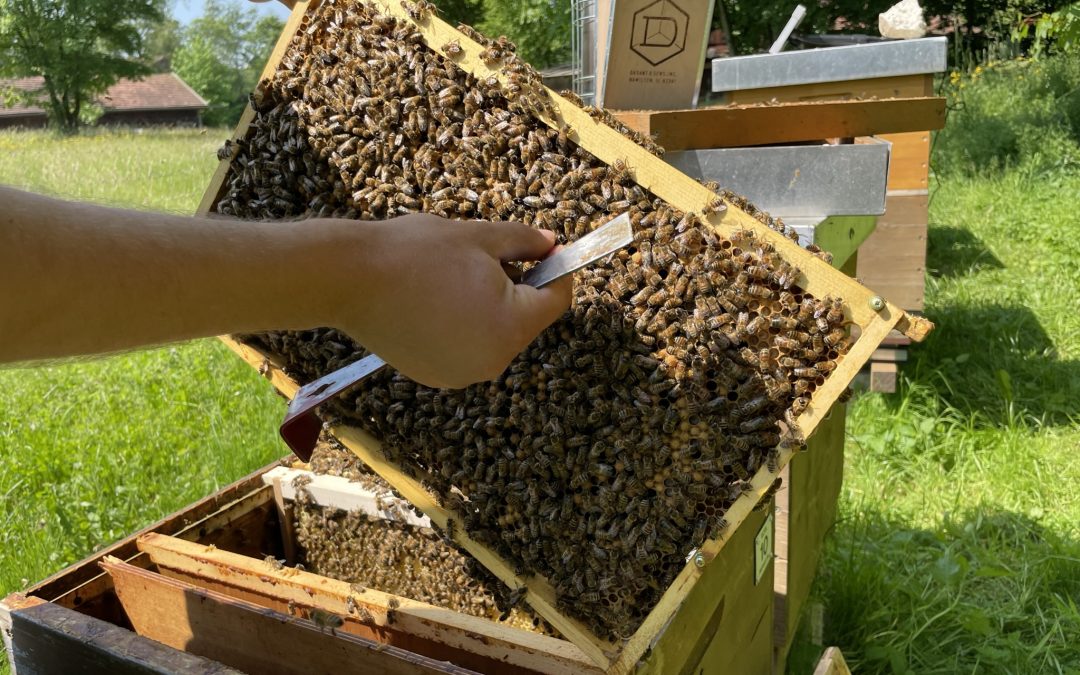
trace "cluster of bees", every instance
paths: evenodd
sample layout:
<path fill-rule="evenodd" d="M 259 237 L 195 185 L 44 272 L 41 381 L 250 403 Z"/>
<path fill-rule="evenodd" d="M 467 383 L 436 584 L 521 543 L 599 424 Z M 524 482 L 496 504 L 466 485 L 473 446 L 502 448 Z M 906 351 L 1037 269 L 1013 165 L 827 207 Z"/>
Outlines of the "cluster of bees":
<path fill-rule="evenodd" d="M 355 592 L 371 588 L 467 614 L 504 622 L 515 627 L 549 633 L 554 632 L 524 606 L 512 606 L 505 588 L 471 557 L 459 551 L 433 530 L 414 527 L 398 521 L 370 517 L 366 514 L 322 507 L 313 502 L 300 484 L 293 510 L 294 529 L 305 569 L 321 575 L 351 583 Z M 349 451 L 324 443 L 313 453 L 311 467 L 316 472 L 347 477 L 386 499 L 387 504 L 399 503 L 387 484 L 369 472 Z M 358 606 L 352 613 L 361 614 Z"/>
<path fill-rule="evenodd" d="M 484 61 L 511 79 L 476 78 L 454 63 L 461 49 L 425 44 L 415 25 L 381 13 L 371 5 L 325 1 L 303 24 L 255 104 L 256 116 L 246 135 L 231 144 L 232 170 L 217 207 L 221 213 L 260 219 L 313 215 L 373 219 L 423 211 L 457 219 L 514 220 L 555 231 L 560 241 L 573 241 L 615 215 L 629 211 L 635 232 L 633 245 L 577 275 L 572 308 L 516 358 L 500 379 L 457 391 L 425 388 L 386 368 L 323 410 L 374 434 L 391 460 L 420 479 L 460 518 L 455 524 L 514 564 L 521 575 L 541 574 L 552 583 L 562 611 L 585 622 L 601 638 L 626 638 L 637 628 L 684 565 L 690 551 L 726 526 L 723 515 L 761 466 L 775 468 L 779 445 L 801 443 L 795 421 L 849 346 L 842 303 L 810 296 L 795 285 L 800 273 L 749 230 L 722 237 L 696 214 L 680 212 L 640 188 L 624 163 L 605 164 L 574 143 L 574 129 L 548 127 L 538 119 L 551 113 L 551 102 L 509 44 L 465 31 L 485 46 Z M 368 354 L 340 331 L 326 328 L 247 337 L 281 357 L 295 378 L 307 382 Z M 702 214 L 721 210 L 735 197 L 718 193 Z M 764 224 L 783 231 L 783 225 L 757 213 Z"/>

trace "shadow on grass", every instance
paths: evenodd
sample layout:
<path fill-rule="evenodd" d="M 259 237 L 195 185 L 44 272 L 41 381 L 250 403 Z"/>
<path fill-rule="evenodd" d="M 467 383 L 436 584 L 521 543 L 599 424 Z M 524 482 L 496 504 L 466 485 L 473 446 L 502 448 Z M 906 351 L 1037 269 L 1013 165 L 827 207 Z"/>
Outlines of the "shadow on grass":
<path fill-rule="evenodd" d="M 933 225 L 928 232 L 927 255 L 927 270 L 930 275 L 939 278 L 951 278 L 975 273 L 987 269 L 1004 269 L 1003 265 L 984 243 L 969 230 L 961 227 Z"/>
<path fill-rule="evenodd" d="M 1032 311 L 1026 307 L 993 305 L 975 306 L 956 305 L 929 309 L 927 315 L 937 325 L 926 342 L 912 347 L 913 362 L 906 370 L 910 377 L 934 387 L 941 398 L 959 411 L 977 414 L 980 423 L 1004 426 L 1020 423 L 1069 424 L 1080 418 L 1080 361 L 1061 359 L 1049 337 Z M 901 395 L 890 397 L 891 402 L 900 405 Z"/>
<path fill-rule="evenodd" d="M 913 528 L 891 518 L 886 512 L 864 508 L 856 517 L 837 523 L 815 582 L 814 596 L 825 599 L 824 645 L 839 645 L 855 673 L 1020 673 L 1073 672 L 1080 667 L 1080 542 L 1053 531 L 1025 515 L 991 507 L 949 517 L 935 531 Z M 795 643 L 789 661 L 789 672 L 810 672 L 816 649 L 805 640 Z"/>

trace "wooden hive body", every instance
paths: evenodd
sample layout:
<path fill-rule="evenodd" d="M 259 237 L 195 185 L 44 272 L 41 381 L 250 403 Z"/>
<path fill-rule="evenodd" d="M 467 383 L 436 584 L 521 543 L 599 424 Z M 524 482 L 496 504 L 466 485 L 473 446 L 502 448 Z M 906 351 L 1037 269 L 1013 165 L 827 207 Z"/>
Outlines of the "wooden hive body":
<path fill-rule="evenodd" d="M 843 300 L 848 321 L 859 329 L 860 337 L 818 389 L 797 421 L 804 435 L 810 436 L 881 341 L 895 328 L 918 341 L 933 327 L 927 320 L 911 317 L 731 203 L 719 214 L 708 208 L 717 195 L 559 95 L 547 89 L 552 112 L 536 114 L 546 126 L 569 131 L 575 143 L 609 165 L 625 163 L 637 184 L 682 212 L 701 214 L 701 219 L 725 236 L 747 228 L 775 247 L 782 257 L 800 270 L 796 285 L 818 298 L 835 297 Z M 511 588 L 526 588 L 525 600 L 543 617 L 600 666 L 615 672 L 631 672 L 677 615 L 692 590 L 704 576 L 724 573 L 710 564 L 768 490 L 791 456 L 791 449 L 782 449 L 774 466 L 762 465 L 749 482 L 750 489 L 735 501 L 725 513 L 726 527 L 700 547 L 634 634 L 618 644 L 599 638 L 579 621 L 567 615 L 558 607 L 553 586 L 540 576 L 518 576 L 513 565 L 457 527 L 452 534 L 455 541 Z M 376 439 L 361 429 L 339 425 L 331 428 L 334 435 L 443 530 L 455 516 L 415 478 L 387 459 Z M 403 21 L 415 23 L 427 46 L 437 52 L 451 42 L 461 47 L 453 62 L 478 78 L 494 77 L 505 84 L 508 77 L 497 68 L 490 67 L 479 57 L 484 47 L 433 15 L 415 21 L 406 7 L 390 1 L 381 9 Z M 277 388 L 290 398 L 299 386 L 274 361 L 273 356 L 228 337 L 224 341 L 245 360 L 267 374 Z M 263 74 L 271 76 L 314 3 L 298 2 Z M 229 159 L 224 159 L 216 172 L 199 209 L 208 214 L 221 197 L 229 171 Z M 238 125 L 237 136 L 242 136 L 254 119 L 255 113 L 249 106 Z"/>

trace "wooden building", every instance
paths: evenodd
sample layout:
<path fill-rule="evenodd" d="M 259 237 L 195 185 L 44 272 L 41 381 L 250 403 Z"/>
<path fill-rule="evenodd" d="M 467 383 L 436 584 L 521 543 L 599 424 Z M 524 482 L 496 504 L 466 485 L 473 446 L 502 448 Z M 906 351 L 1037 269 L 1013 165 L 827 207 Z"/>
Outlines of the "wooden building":
<path fill-rule="evenodd" d="M 201 113 L 207 108 L 208 103 L 175 73 L 161 73 L 148 76 L 140 80 L 120 80 L 95 102 L 104 109 L 104 113 L 95 123 L 100 126 L 199 126 Z M 46 112 L 42 107 L 15 101 L 6 101 L 0 95 L 0 128 L 18 127 L 29 128 L 44 128 L 47 123 Z M 24 93 L 37 92 L 44 98 L 43 77 L 32 77 L 0 81 L 0 91 L 13 90 Z"/>

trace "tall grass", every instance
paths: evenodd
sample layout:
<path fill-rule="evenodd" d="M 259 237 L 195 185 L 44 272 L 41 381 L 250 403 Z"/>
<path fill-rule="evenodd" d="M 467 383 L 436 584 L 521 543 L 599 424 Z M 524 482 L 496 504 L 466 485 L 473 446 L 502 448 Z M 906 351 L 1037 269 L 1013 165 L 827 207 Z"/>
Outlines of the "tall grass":
<path fill-rule="evenodd" d="M 26 586 L 284 454 L 274 429 L 284 408 L 258 376 L 213 339 L 97 359 L 0 370 L 0 574 L 0 596 Z M 219 129 L 141 132 L 97 131 L 64 139 L 40 132 L 0 132 L 0 183 L 64 197 L 127 207 L 193 213 L 216 163 L 215 150 L 227 134 Z"/>
<path fill-rule="evenodd" d="M 1062 170 L 1074 171 L 1080 168 L 1080 58 L 1062 56 L 1041 60 L 1019 59 L 989 62 L 968 72 L 954 71 L 943 83 L 944 94 L 949 98 L 948 128 L 937 135 L 935 141 L 934 168 L 942 176 L 970 175 L 996 173 L 1006 169 L 1019 169 L 1034 176 Z"/>
<path fill-rule="evenodd" d="M 183 213 L 193 213 L 216 165 L 215 152 L 230 132 L 220 129 L 156 129 L 152 130 L 98 129 L 90 128 L 75 136 L 61 137 L 47 131 L 22 131 L 0 130 L 0 183 L 16 187 L 68 198 L 140 209 L 151 209 Z"/>
<path fill-rule="evenodd" d="M 815 596 L 826 606 L 825 643 L 838 644 L 859 673 L 1080 673 L 1080 351 L 1080 170 L 1080 107 L 1071 108 L 1069 88 L 1080 85 L 1080 63 L 1051 60 L 998 65 L 952 81 L 950 97 L 960 104 L 936 140 L 928 254 L 927 314 L 938 326 L 924 344 L 913 346 L 898 393 L 858 395 L 850 408 L 844 486 L 837 523 L 817 581 Z M 795 651 L 791 664 L 806 668 L 806 650 Z"/>

